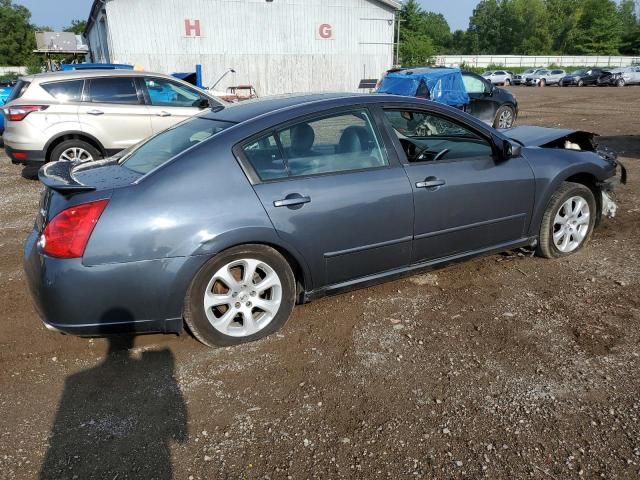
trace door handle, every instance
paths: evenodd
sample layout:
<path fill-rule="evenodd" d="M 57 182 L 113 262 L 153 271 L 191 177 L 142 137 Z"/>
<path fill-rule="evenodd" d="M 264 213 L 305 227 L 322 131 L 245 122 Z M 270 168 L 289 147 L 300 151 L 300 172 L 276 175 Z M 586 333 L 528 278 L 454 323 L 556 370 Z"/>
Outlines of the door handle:
<path fill-rule="evenodd" d="M 416 183 L 416 187 L 419 188 L 434 189 L 434 190 L 446 184 L 447 183 L 443 180 L 435 177 L 428 177 L 424 180 L 426 181 L 418 182 Z"/>
<path fill-rule="evenodd" d="M 103 111 L 95 109 L 87 111 L 87 115 L 88 114 L 96 116 L 103 115 L 104 113 Z"/>
<path fill-rule="evenodd" d="M 156 116 L 163 117 L 167 117 L 171 116 L 171 113 L 165 111 L 161 111 L 156 114 Z"/>
<path fill-rule="evenodd" d="M 310 197 L 306 196 L 302 196 L 298 194 L 289 195 L 284 199 L 278 200 L 273 203 L 274 207 L 289 207 L 301 205 L 311 202 Z"/>

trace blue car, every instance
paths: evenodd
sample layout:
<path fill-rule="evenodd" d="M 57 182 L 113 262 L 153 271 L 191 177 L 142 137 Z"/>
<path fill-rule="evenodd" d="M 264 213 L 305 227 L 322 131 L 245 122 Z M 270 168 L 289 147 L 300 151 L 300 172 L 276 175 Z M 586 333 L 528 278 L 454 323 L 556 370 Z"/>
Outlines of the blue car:
<path fill-rule="evenodd" d="M 0 86 L 0 106 L 4 106 L 12 92 L 14 87 L 8 85 Z M 0 136 L 4 131 L 4 114 L 0 113 Z"/>
<path fill-rule="evenodd" d="M 568 256 L 584 247 L 602 216 L 616 209 L 609 195 L 619 166 L 613 156 L 597 151 L 590 133 L 532 127 L 498 131 L 462 111 L 433 102 L 394 95 L 321 94 L 267 98 L 226 107 L 216 106 L 147 140 L 119 156 L 95 162 L 56 162 L 45 165 L 38 174 L 44 188 L 35 224 L 25 246 L 24 259 L 29 286 L 45 324 L 53 330 L 85 336 L 127 332 L 181 332 L 185 326 L 206 345 L 231 345 L 256 340 L 283 327 L 296 304 L 505 249 L 528 246 L 545 258 Z"/>

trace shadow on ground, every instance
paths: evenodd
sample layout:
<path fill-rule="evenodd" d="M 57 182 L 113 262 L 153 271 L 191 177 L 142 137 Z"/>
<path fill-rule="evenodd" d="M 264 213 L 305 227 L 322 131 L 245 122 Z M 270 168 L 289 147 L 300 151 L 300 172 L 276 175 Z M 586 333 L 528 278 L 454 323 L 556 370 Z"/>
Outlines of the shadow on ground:
<path fill-rule="evenodd" d="M 66 379 L 63 393 L 49 440 L 49 446 L 40 474 L 40 479 L 113 479 L 144 478 L 160 480 L 173 478 L 170 447 L 173 442 L 185 442 L 187 438 L 187 414 L 184 399 L 174 376 L 174 356 L 169 350 L 143 352 L 139 357 L 134 358 L 131 351 L 134 336 L 110 337 L 108 351 L 103 362 L 97 366 L 72 375 Z"/>

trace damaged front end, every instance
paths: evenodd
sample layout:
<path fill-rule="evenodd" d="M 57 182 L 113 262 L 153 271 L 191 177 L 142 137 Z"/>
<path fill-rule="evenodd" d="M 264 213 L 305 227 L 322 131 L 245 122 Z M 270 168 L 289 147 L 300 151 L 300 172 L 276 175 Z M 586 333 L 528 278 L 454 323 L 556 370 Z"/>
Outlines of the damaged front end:
<path fill-rule="evenodd" d="M 616 169 L 616 175 L 610 179 L 596 185 L 601 193 L 601 215 L 611 218 L 615 216 L 617 210 L 617 206 L 612 197 L 613 191 L 617 183 L 627 184 L 627 171 L 625 167 L 618 159 L 616 153 L 604 146 L 600 146 L 596 140 L 598 135 L 591 132 L 528 126 L 524 126 L 502 131 L 503 133 L 525 147 L 536 147 L 550 149 L 558 149 L 593 152 Z M 617 173 L 619 168 L 619 176 Z"/>

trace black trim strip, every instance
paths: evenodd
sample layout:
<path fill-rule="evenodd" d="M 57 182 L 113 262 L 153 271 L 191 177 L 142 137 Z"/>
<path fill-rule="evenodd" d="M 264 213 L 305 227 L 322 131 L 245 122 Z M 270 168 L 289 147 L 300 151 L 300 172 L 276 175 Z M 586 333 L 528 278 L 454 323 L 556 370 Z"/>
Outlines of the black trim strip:
<path fill-rule="evenodd" d="M 324 258 L 330 258 L 347 254 L 355 253 L 371 249 L 388 246 L 410 241 L 412 240 L 412 236 L 407 236 L 397 239 L 395 239 L 378 243 L 366 245 L 344 250 L 333 252 L 329 252 L 324 254 Z"/>
<path fill-rule="evenodd" d="M 419 239 L 431 237 L 463 230 L 465 229 L 477 227 L 478 226 L 489 225 L 501 222 L 501 221 L 510 220 L 522 217 L 526 217 L 528 213 L 519 214 L 488 220 L 451 228 L 423 234 L 418 235 L 413 238 L 415 239 Z"/>

